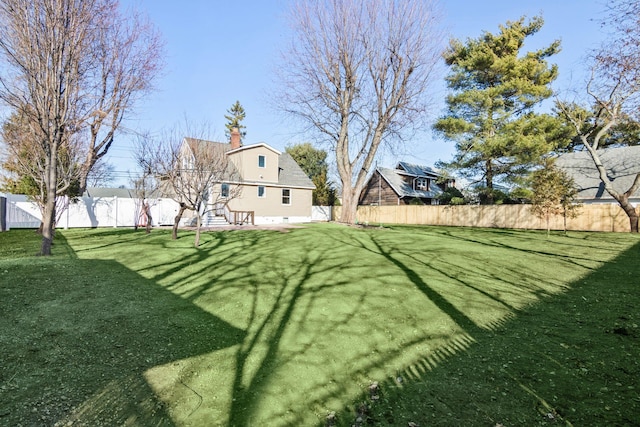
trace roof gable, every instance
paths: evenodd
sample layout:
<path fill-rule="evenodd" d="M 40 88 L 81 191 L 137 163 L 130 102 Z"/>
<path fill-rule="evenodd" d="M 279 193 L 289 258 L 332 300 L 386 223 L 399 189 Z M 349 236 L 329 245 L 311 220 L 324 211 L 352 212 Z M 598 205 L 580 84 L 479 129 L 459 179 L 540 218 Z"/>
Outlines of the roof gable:
<path fill-rule="evenodd" d="M 228 151 L 228 154 L 231 154 L 239 152 L 253 149 L 261 147 L 267 148 L 273 152 L 278 155 L 281 155 L 282 153 L 269 145 L 263 142 L 261 143 L 254 144 L 248 145 L 244 145 L 236 149 Z"/>

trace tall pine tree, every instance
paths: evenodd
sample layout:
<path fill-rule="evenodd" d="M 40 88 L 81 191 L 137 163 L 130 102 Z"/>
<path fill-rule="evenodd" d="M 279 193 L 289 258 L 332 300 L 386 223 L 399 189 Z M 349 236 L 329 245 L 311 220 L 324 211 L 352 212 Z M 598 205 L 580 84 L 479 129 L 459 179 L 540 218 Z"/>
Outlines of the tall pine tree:
<path fill-rule="evenodd" d="M 242 122 L 246 117 L 245 111 L 239 101 L 236 101 L 227 111 L 227 115 L 224 116 L 227 121 L 225 125 L 226 130 L 225 134 L 229 139 L 233 128 L 237 128 L 240 133 L 241 141 L 246 135 L 246 131 L 243 130 L 247 127 L 242 124 Z"/>
<path fill-rule="evenodd" d="M 434 124 L 435 131 L 443 136 L 456 142 L 456 151 L 454 159 L 446 165 L 457 171 L 463 176 L 484 183 L 488 189 L 493 189 L 495 181 L 514 180 L 528 172 L 529 166 L 553 148 L 553 134 L 559 123 L 552 116 L 535 114 L 533 108 L 553 94 L 550 85 L 557 77 L 557 67 L 548 65 L 546 59 L 560 51 L 560 43 L 556 40 L 548 47 L 521 55 L 521 50 L 526 38 L 538 32 L 544 23 L 542 17 L 535 17 L 527 23 L 524 18 L 500 26 L 500 31 L 497 35 L 487 32 L 477 39 L 468 39 L 465 44 L 458 40 L 452 40 L 444 56 L 450 71 L 446 81 L 452 93 L 447 98 L 447 113 Z"/>

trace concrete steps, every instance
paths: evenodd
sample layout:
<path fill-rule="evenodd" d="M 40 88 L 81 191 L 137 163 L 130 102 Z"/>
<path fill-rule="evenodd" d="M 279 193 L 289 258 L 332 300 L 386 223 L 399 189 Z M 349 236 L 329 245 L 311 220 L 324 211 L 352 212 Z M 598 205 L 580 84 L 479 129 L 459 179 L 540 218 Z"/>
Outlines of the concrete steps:
<path fill-rule="evenodd" d="M 224 216 L 217 216 L 212 214 L 208 214 L 204 217 L 202 225 L 204 227 L 219 227 L 226 226 L 230 225 L 226 220 Z"/>

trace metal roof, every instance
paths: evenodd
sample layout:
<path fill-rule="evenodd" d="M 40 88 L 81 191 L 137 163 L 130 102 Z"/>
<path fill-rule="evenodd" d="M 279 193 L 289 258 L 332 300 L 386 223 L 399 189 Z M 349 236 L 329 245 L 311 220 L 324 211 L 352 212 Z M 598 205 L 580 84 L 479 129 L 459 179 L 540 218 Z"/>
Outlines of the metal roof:
<path fill-rule="evenodd" d="M 400 197 L 421 198 L 434 198 L 441 194 L 442 194 L 442 189 L 434 182 L 431 183 L 431 190 L 427 191 L 423 190 L 415 190 L 411 183 L 406 182 L 405 177 L 410 176 L 416 178 L 432 178 L 435 176 L 440 176 L 434 172 L 428 176 L 423 171 L 428 170 L 434 171 L 433 169 L 415 165 L 409 165 L 411 166 L 415 166 L 420 169 L 412 169 L 412 171 L 418 171 L 420 174 L 413 174 L 408 172 L 407 169 L 392 169 L 380 167 L 376 169 L 380 174 Z"/>
<path fill-rule="evenodd" d="M 599 174 L 590 155 L 587 151 L 578 151 L 561 155 L 557 158 L 556 166 L 565 171 L 573 178 L 578 189 L 578 198 L 582 200 L 601 200 L 611 202 L 615 201 L 605 189 L 604 185 L 600 179 Z M 630 147 L 622 147 L 597 150 L 599 157 L 606 169 L 613 186 L 621 194 L 630 188 L 636 175 L 640 172 L 640 145 Z M 631 197 L 636 198 L 640 197 L 640 189 Z"/>
<path fill-rule="evenodd" d="M 439 177 L 440 173 L 430 167 L 421 165 L 412 164 L 405 162 L 399 162 L 395 170 L 402 170 L 409 175 L 417 177 L 423 177 L 428 178 Z"/>

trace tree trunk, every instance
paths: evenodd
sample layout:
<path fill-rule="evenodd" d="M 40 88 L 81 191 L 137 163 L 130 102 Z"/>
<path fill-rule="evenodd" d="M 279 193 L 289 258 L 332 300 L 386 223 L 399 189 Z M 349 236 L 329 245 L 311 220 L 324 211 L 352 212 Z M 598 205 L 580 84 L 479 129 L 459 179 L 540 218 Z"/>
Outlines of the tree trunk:
<path fill-rule="evenodd" d="M 46 198 L 44 205 L 42 224 L 42 240 L 40 254 L 41 256 L 51 256 L 51 247 L 53 242 L 55 221 L 56 196 L 57 182 L 57 145 L 54 144 L 47 155 L 45 170 L 45 178 Z"/>
<path fill-rule="evenodd" d="M 487 188 L 492 190 L 493 188 L 493 173 L 492 164 L 491 160 L 487 160 L 485 164 L 486 172 L 486 176 L 485 180 L 486 186 Z M 491 199 L 493 198 L 492 196 Z"/>
<path fill-rule="evenodd" d="M 630 224 L 630 231 L 633 233 L 638 233 L 639 231 L 639 223 L 637 214 L 633 216 L 629 216 Z"/>
<path fill-rule="evenodd" d="M 547 238 L 550 236 L 550 214 L 548 213 L 546 214 Z"/>
<path fill-rule="evenodd" d="M 630 223 L 630 233 L 639 233 L 639 227 L 638 214 L 636 210 L 633 205 L 629 202 L 627 197 L 621 197 L 617 199 L 619 204 L 627 215 L 629 219 Z"/>
<path fill-rule="evenodd" d="M 199 247 L 201 230 L 201 215 L 198 211 L 197 216 L 196 227 L 196 231 L 194 245 L 197 249 Z"/>
<path fill-rule="evenodd" d="M 354 194 L 354 190 L 349 186 L 345 187 L 343 185 L 341 215 L 340 222 L 348 224 L 354 224 L 357 219 L 357 214 L 358 198 Z"/>
<path fill-rule="evenodd" d="M 146 202 L 144 206 L 146 218 L 146 233 L 148 234 L 151 232 L 152 224 L 151 208 L 149 204 L 147 203 Z"/>
<path fill-rule="evenodd" d="M 177 235 L 179 223 L 187 207 L 185 203 L 181 202 L 180 205 L 180 209 L 177 215 L 175 216 L 172 231 L 172 240 L 176 240 L 178 236 Z"/>
<path fill-rule="evenodd" d="M 640 184 L 640 174 L 637 174 L 631 187 L 627 192 L 622 194 L 615 190 L 607 174 L 607 171 L 600 158 L 596 150 L 597 146 L 598 137 L 595 143 L 595 147 L 591 147 L 585 137 L 581 136 L 583 144 L 589 153 L 598 171 L 601 182 L 603 183 L 607 192 L 616 200 L 627 215 L 630 222 L 630 233 L 639 233 L 638 224 L 638 214 L 634 207 L 630 204 L 628 199 L 630 195 L 634 194 Z M 600 130 L 599 135 L 604 131 Z M 613 125 L 613 120 L 610 124 Z"/>

